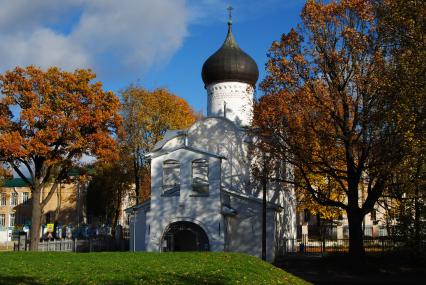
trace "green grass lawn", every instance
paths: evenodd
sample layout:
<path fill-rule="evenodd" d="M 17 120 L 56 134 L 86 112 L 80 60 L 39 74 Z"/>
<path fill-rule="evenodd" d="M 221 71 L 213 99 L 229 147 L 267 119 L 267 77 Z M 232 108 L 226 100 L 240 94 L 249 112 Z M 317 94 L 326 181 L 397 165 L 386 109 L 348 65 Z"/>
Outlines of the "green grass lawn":
<path fill-rule="evenodd" d="M 254 257 L 242 254 L 230 253 L 132 253 L 128 252 L 88 253 L 8 252 L 0 253 L 0 284 L 149 284 L 282 284 L 309 284 L 304 281 Z"/>

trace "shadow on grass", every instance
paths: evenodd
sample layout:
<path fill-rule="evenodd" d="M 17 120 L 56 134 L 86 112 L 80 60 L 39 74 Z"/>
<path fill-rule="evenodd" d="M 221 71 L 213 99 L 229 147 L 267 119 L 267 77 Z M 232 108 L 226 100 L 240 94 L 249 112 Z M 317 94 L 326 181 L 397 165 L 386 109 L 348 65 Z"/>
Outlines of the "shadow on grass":
<path fill-rule="evenodd" d="M 197 284 L 220 285 L 229 284 L 229 279 L 219 275 L 213 274 L 203 274 L 199 276 L 174 274 L 169 276 L 162 276 L 162 278 L 157 278 L 150 276 L 139 276 L 135 279 L 130 276 L 126 279 L 119 278 L 110 280 L 86 280 L 91 284 L 125 285 L 136 284 L 189 284 L 193 285 Z M 0 285 L 14 285 L 18 284 L 22 285 L 69 284 L 78 284 L 82 285 L 87 283 L 76 280 L 62 280 L 56 279 L 46 280 L 43 282 L 37 280 L 32 277 L 24 276 L 0 276 Z"/>
<path fill-rule="evenodd" d="M 42 283 L 37 282 L 39 281 L 34 280 L 34 278 L 25 276 L 0 276 L 0 284 L 5 285 L 25 284 L 26 285 L 41 285 Z"/>
<path fill-rule="evenodd" d="M 202 276 L 176 276 L 176 280 L 177 279 L 184 284 L 199 284 L 218 285 L 228 284 L 231 282 L 222 276 L 218 276 L 213 274 L 206 274 Z"/>
<path fill-rule="evenodd" d="M 333 255 L 325 257 L 304 255 L 306 256 L 289 256 L 280 258 L 275 265 L 280 268 L 292 274 L 315 284 L 373 284 L 377 285 L 386 284 L 423 284 L 426 277 L 425 267 L 423 262 L 413 262 L 412 258 L 405 258 L 400 255 L 384 255 L 368 256 L 361 262 L 353 262 L 348 255 Z"/>

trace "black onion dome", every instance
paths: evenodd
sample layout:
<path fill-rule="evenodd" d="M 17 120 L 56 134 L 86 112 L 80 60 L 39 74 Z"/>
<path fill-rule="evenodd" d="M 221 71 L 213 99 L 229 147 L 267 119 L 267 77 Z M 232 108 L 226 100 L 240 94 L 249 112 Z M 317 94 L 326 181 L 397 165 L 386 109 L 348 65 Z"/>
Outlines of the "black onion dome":
<path fill-rule="evenodd" d="M 243 82 L 255 86 L 258 79 L 259 73 L 257 64 L 250 56 L 240 49 L 236 42 L 232 33 L 232 23 L 228 22 L 228 34 L 221 48 L 208 58 L 203 65 L 202 70 L 202 78 L 206 86 L 212 83 L 231 81 Z"/>

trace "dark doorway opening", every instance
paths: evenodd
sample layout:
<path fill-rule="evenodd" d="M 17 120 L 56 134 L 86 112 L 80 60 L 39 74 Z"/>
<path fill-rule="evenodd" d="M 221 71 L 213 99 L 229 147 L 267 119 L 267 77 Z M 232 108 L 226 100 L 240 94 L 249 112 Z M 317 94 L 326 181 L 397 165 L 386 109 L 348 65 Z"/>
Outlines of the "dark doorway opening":
<path fill-rule="evenodd" d="M 190 222 L 180 221 L 182 222 L 176 222 L 169 225 L 163 237 L 162 246 L 162 251 L 209 251 L 210 249 L 208 237 L 204 230 L 199 226 L 194 223 Z"/>

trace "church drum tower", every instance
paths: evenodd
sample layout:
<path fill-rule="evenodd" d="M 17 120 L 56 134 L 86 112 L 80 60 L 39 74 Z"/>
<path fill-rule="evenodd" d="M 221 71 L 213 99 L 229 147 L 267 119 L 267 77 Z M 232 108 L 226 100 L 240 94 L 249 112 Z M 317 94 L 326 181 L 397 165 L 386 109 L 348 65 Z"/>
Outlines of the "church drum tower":
<path fill-rule="evenodd" d="M 232 32 L 232 22 L 231 15 L 228 24 L 228 32 L 225 40 L 222 46 L 204 62 L 202 69 L 202 76 L 207 92 L 208 100 L 207 117 L 226 117 L 235 123 L 240 126 L 249 126 L 252 118 L 254 89 L 259 75 L 258 67 L 255 61 L 238 46 Z"/>

